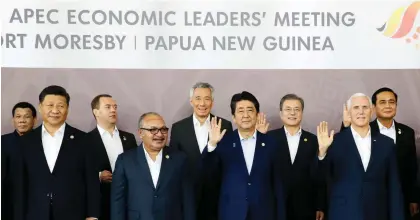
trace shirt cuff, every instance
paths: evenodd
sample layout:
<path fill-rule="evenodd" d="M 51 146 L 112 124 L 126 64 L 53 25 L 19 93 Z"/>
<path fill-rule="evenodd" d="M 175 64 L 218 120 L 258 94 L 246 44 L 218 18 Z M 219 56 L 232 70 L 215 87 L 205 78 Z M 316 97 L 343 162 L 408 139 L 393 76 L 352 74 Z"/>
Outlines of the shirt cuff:
<path fill-rule="evenodd" d="M 211 146 L 209 142 L 207 145 L 207 149 L 209 153 L 215 150 L 217 145 L 215 146 Z"/>

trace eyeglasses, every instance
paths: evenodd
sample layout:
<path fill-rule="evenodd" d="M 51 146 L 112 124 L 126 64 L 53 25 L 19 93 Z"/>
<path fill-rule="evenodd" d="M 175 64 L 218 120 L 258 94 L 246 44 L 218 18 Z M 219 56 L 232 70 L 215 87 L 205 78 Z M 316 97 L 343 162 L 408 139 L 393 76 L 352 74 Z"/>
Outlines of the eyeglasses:
<path fill-rule="evenodd" d="M 140 129 L 149 131 L 150 133 L 154 135 L 158 133 L 159 131 L 163 134 L 167 134 L 169 129 L 170 128 L 164 127 L 160 128 L 140 128 Z"/>

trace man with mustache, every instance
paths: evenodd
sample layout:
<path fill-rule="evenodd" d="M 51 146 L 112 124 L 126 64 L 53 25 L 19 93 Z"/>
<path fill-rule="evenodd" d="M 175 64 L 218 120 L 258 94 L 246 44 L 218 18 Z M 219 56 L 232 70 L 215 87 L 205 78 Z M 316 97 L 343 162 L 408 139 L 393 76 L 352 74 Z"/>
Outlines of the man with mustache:
<path fill-rule="evenodd" d="M 95 161 L 96 165 L 96 170 L 99 174 L 101 185 L 101 211 L 100 220 L 110 220 L 110 195 L 112 178 L 112 174 L 115 169 L 115 162 L 119 154 L 130 149 L 137 147 L 135 136 L 131 133 L 121 130 L 117 128 L 118 114 L 118 107 L 114 98 L 108 94 L 102 94 L 95 96 L 91 103 L 91 109 L 97 123 L 97 127 L 87 134 L 87 142 L 91 155 L 91 159 Z"/>
<path fill-rule="evenodd" d="M 356 93 L 349 98 L 347 105 L 351 122 L 350 128 L 343 131 L 334 136 L 334 131 L 329 132 L 327 122 L 321 122 L 317 129 L 317 133 L 319 149 L 317 166 L 320 176 L 329 180 L 330 189 L 329 198 L 330 202 L 328 216 L 328 220 L 351 220 L 355 219 L 374 220 L 399 220 L 404 219 L 403 202 L 403 198 L 398 174 L 396 156 L 395 152 L 396 148 L 392 139 L 379 133 L 373 133 L 369 124 L 372 114 L 372 103 L 369 97 L 361 93 Z"/>
<path fill-rule="evenodd" d="M 85 145 L 85 132 L 71 126 L 66 121 L 69 110 L 70 96 L 62 86 L 51 85 L 43 89 L 39 95 L 39 111 L 43 121 L 42 125 L 22 137 L 20 143 L 19 161 L 14 178 L 14 197 L 15 201 L 14 220 L 70 220 L 81 219 L 92 220 L 98 218 L 100 210 L 100 195 L 98 175 L 87 152 L 88 148 Z"/>
<path fill-rule="evenodd" d="M 11 177 L 13 176 L 13 171 L 12 164 L 16 158 L 16 154 L 18 151 L 19 140 L 21 136 L 31 131 L 36 123 L 36 111 L 33 105 L 27 102 L 19 102 L 13 107 L 12 112 L 12 122 L 15 129 L 14 132 L 2 135 L 1 140 L 1 149 L 2 189 L 1 201 L 2 207 L 1 212 L 2 219 L 12 219 L 12 198 L 13 200 L 12 189 L 13 185 L 11 181 Z"/>
<path fill-rule="evenodd" d="M 276 141 L 279 146 L 281 160 L 280 160 L 283 179 L 286 183 L 286 210 L 288 220 L 305 220 L 309 219 L 324 220 L 325 199 L 326 195 L 325 187 L 325 183 L 317 181 L 315 170 L 313 168 L 313 158 L 316 157 L 318 149 L 318 142 L 315 135 L 306 131 L 301 128 L 301 124 L 304 108 L 304 100 L 300 97 L 294 94 L 287 94 L 280 99 L 280 118 L 284 125 L 282 128 L 273 130 L 268 132 Z"/>
<path fill-rule="evenodd" d="M 417 183 L 417 175 L 418 167 L 415 140 L 415 133 L 412 128 L 404 124 L 395 121 L 394 117 L 396 117 L 398 96 L 391 88 L 383 87 L 374 92 L 372 96 L 372 100 L 377 118 L 369 123 L 373 133 L 380 133 L 389 137 L 392 138 L 396 146 L 396 151 L 399 174 L 404 197 L 405 220 L 410 220 L 415 215 L 419 213 L 420 192 Z M 347 109 L 343 109 L 343 125 L 341 130 L 351 125 L 351 121 L 349 119 Z"/>
<path fill-rule="evenodd" d="M 188 165 L 186 155 L 181 151 L 166 146 L 168 135 L 168 129 L 162 117 L 153 111 L 142 115 L 139 120 L 138 125 L 138 134 L 143 142 L 139 147 L 127 151 L 119 155 L 117 160 L 112 182 L 111 199 L 111 220 L 136 220 L 140 219 L 151 220 L 197 220 L 196 215 L 194 199 L 194 190 L 188 176 Z"/>
<path fill-rule="evenodd" d="M 225 136 L 226 130 L 221 129 L 222 120 L 217 121 L 217 117 L 212 119 L 207 148 L 208 152 L 205 155 L 205 172 L 208 177 L 208 181 L 219 186 L 218 220 L 286 220 L 284 201 L 283 187 L 279 170 L 277 146 L 274 139 L 272 137 L 262 133 L 257 130 L 257 123 L 259 111 L 259 103 L 255 96 L 248 92 L 244 91 L 243 92 L 233 95 L 230 104 L 231 108 L 232 118 L 238 129 Z"/>
<path fill-rule="evenodd" d="M 172 128 L 169 146 L 180 150 L 186 153 L 191 171 L 191 175 L 195 182 L 197 210 L 198 219 L 203 220 L 217 220 L 217 208 L 216 204 L 218 199 L 217 195 L 218 189 L 210 182 L 204 181 L 201 170 L 203 166 L 202 156 L 208 141 L 208 135 L 210 127 L 210 122 L 214 116 L 211 112 L 214 102 L 214 88 L 209 83 L 197 82 L 190 90 L 190 104 L 194 110 L 192 115 L 177 122 L 172 125 Z M 232 125 L 230 121 L 220 118 L 222 121 L 222 129 L 226 129 L 227 133 L 232 132 Z"/>

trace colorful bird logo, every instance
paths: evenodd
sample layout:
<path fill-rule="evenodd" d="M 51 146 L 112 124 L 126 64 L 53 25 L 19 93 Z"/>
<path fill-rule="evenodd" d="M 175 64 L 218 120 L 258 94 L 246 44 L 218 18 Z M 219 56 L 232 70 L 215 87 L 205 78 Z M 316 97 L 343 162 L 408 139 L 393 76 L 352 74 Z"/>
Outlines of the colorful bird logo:
<path fill-rule="evenodd" d="M 420 11 L 420 1 L 416 1 L 406 8 L 407 7 L 402 7 L 395 10 L 389 19 L 379 28 L 376 29 L 381 32 L 383 35 L 390 38 L 397 39 L 404 38 L 406 43 L 414 43 L 417 49 L 420 49 L 420 23 L 418 27 L 415 23 L 416 18 Z"/>

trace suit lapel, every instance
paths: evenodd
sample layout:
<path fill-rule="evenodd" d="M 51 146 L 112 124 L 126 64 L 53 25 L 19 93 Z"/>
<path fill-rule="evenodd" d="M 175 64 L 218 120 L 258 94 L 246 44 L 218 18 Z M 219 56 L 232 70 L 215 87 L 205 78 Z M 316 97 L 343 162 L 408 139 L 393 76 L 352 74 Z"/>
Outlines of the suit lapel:
<path fill-rule="evenodd" d="M 118 131 L 120 137 L 121 143 L 122 141 L 123 151 L 127 151 L 129 148 L 129 142 L 125 134 L 124 134 L 120 131 Z"/>
<path fill-rule="evenodd" d="M 294 167 L 297 163 L 298 165 L 300 162 L 304 157 L 304 156 L 308 149 L 309 151 L 308 140 L 309 138 L 307 133 L 306 133 L 303 129 L 299 140 L 297 152 L 295 158 L 293 165 Z"/>
<path fill-rule="evenodd" d="M 97 148 L 98 156 L 99 158 L 103 158 L 104 163 L 106 163 L 109 171 L 112 172 L 111 165 L 109 161 L 109 157 L 107 153 L 106 149 L 101 136 L 97 127 L 93 130 L 93 136 L 94 134 L 93 141 L 95 142 L 93 146 Z"/>
<path fill-rule="evenodd" d="M 371 153 L 369 161 L 366 172 L 367 174 L 370 171 L 376 162 L 378 155 L 379 157 L 378 153 L 379 153 L 377 148 L 378 148 L 376 139 L 376 135 L 371 135 Z"/>
<path fill-rule="evenodd" d="M 360 169 L 365 173 L 365 171 L 362 160 L 361 156 L 359 152 L 355 141 L 352 133 L 351 129 L 346 129 L 347 135 L 347 139 L 350 140 L 348 143 L 350 150 L 350 151 L 357 159 L 357 163 Z"/>
<path fill-rule="evenodd" d="M 48 173 L 52 173 L 51 172 L 49 168 L 46 156 L 44 152 L 42 140 L 42 127 L 40 127 L 44 125 L 41 124 L 34 132 L 35 132 L 35 136 L 34 145 L 35 154 L 38 154 L 40 159 L 41 159 L 41 162 L 45 168 L 46 171 L 48 171 Z M 37 156 L 33 157 L 36 158 L 36 157 Z"/>
<path fill-rule="evenodd" d="M 238 129 L 233 136 L 232 145 L 233 146 L 225 146 L 228 147 L 232 147 L 233 149 L 232 157 L 238 157 L 233 159 L 236 160 L 243 165 L 239 167 L 242 167 L 241 172 L 245 172 L 243 173 L 247 176 L 249 176 L 249 174 L 246 163 L 245 156 L 241 142 Z"/>
<path fill-rule="evenodd" d="M 80 138 L 82 137 L 76 137 L 73 133 L 73 129 L 72 131 L 71 127 L 66 124 L 62 142 L 54 167 L 53 172 L 53 173 L 57 172 L 55 171 L 60 168 L 61 164 L 65 162 L 63 158 L 64 158 L 68 149 L 71 145 L 74 139 Z"/>
<path fill-rule="evenodd" d="M 402 137 L 403 137 L 404 132 L 401 128 L 400 124 L 398 123 L 394 120 L 396 133 L 396 145 L 399 146 L 399 145 L 403 139 Z"/>
<path fill-rule="evenodd" d="M 191 115 L 188 120 L 187 122 L 188 122 L 186 126 L 185 125 L 185 129 L 184 133 L 186 134 L 185 137 L 188 138 L 189 141 L 187 142 L 191 143 L 191 149 L 196 156 L 196 157 L 200 157 L 201 155 L 200 148 L 199 150 L 199 145 L 197 140 L 195 131 L 194 126 L 193 115 Z"/>
<path fill-rule="evenodd" d="M 138 152 L 136 153 L 138 154 L 137 159 L 137 164 L 139 167 L 140 172 L 138 173 L 142 174 L 139 176 L 144 176 L 147 180 L 147 181 L 152 188 L 155 188 L 154 185 L 149 167 L 144 150 L 143 144 L 141 144 L 137 149 Z M 147 175 L 144 175 L 145 174 Z"/>
<path fill-rule="evenodd" d="M 175 158 L 171 157 L 172 156 L 164 146 L 162 154 L 162 162 L 159 176 L 156 188 L 156 190 L 159 190 L 159 188 L 165 185 L 171 177 L 171 176 L 173 172 L 172 171 L 174 168 L 175 167 L 173 163 L 174 163 Z"/>
<path fill-rule="evenodd" d="M 263 139 L 261 134 L 258 132 L 257 131 L 256 139 L 255 152 L 253 158 L 253 163 L 251 169 L 250 176 L 257 171 L 258 168 L 262 166 L 258 165 L 260 164 L 264 158 L 261 154 L 263 153 L 264 149 L 266 146 L 266 144 Z"/>
<path fill-rule="evenodd" d="M 284 125 L 279 131 L 278 135 L 279 135 L 280 144 L 281 152 L 282 154 L 283 152 L 284 156 L 283 158 L 285 158 L 287 162 L 287 165 L 292 166 L 291 158 L 290 153 L 289 147 L 287 139 L 285 132 L 285 130 Z"/>

